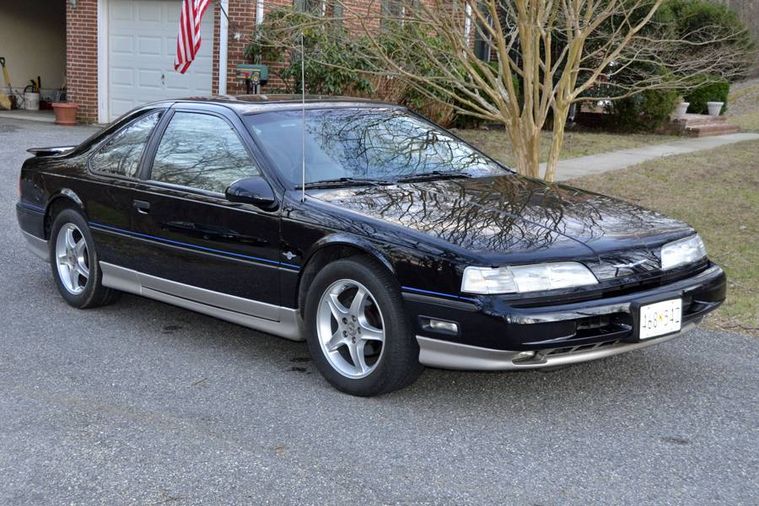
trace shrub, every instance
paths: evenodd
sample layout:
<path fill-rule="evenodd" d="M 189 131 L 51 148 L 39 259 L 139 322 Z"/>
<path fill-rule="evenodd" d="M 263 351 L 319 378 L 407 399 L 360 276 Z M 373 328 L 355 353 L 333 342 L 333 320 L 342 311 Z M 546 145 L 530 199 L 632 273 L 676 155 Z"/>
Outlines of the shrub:
<path fill-rule="evenodd" d="M 699 114 L 708 114 L 708 109 L 707 102 L 725 102 L 721 113 L 726 112 L 730 88 L 730 83 L 725 79 L 716 75 L 706 75 L 694 79 L 692 85 L 684 94 L 684 100 L 690 103 L 689 112 Z"/>
<path fill-rule="evenodd" d="M 747 76 L 754 67 L 756 45 L 750 32 L 734 10 L 725 5 L 707 0 L 667 0 L 661 8 L 674 22 L 671 26 L 674 31 L 672 35 L 676 39 L 687 41 L 689 47 L 684 46 L 680 48 L 679 57 L 691 61 L 701 60 L 710 73 L 730 76 L 733 80 Z M 718 54 L 731 55 L 730 58 L 716 59 L 710 55 Z M 695 68 L 694 73 L 700 72 Z"/>
<path fill-rule="evenodd" d="M 623 131 L 656 131 L 666 123 L 677 106 L 679 95 L 676 90 L 647 90 L 633 96 L 612 102 L 611 111 L 613 118 L 613 126 Z"/>
<path fill-rule="evenodd" d="M 311 94 L 342 95 L 350 92 L 357 93 L 371 93 L 371 82 L 366 78 L 367 63 L 357 56 L 359 52 L 351 49 L 356 42 L 341 26 L 326 18 L 316 17 L 306 13 L 294 11 L 291 7 L 280 7 L 268 14 L 264 21 L 251 36 L 243 54 L 251 61 L 264 61 L 269 64 L 284 83 L 288 92 L 298 92 L 301 88 L 301 61 L 305 62 L 305 77 L 306 91 Z M 303 43 L 305 58 L 300 58 L 300 36 L 303 31 Z"/>

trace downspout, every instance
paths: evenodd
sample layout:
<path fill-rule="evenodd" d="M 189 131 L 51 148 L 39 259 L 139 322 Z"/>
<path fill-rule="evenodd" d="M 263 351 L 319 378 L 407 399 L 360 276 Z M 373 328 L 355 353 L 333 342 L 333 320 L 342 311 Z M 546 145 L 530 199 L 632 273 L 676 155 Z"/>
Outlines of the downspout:
<path fill-rule="evenodd" d="M 257 27 L 258 27 L 263 23 L 264 17 L 264 0 L 256 0 L 256 15 L 255 22 Z"/>
<path fill-rule="evenodd" d="M 227 77 L 228 55 L 228 31 L 229 21 L 227 16 L 228 14 L 228 0 L 220 0 L 220 20 L 219 43 L 219 62 L 218 95 L 227 95 Z"/>

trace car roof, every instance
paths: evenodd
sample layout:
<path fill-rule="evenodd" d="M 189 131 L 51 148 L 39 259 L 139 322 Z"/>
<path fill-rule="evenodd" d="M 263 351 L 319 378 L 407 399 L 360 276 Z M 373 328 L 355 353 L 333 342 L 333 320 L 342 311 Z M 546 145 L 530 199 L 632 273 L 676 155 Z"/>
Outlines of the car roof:
<path fill-rule="evenodd" d="M 304 100 L 301 95 L 289 94 L 258 94 L 254 95 L 195 97 L 190 97 L 182 99 L 162 101 L 153 105 L 194 104 L 216 104 L 228 107 L 235 110 L 241 115 L 278 110 L 300 110 L 304 101 L 306 109 L 351 107 L 372 108 L 393 108 L 404 109 L 398 105 L 375 100 L 352 97 L 332 96 L 306 95 Z"/>

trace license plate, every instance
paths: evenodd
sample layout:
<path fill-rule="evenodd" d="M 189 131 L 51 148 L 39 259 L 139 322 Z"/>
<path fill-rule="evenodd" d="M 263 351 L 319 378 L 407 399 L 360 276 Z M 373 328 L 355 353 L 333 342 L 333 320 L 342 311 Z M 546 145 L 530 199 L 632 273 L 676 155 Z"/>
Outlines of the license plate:
<path fill-rule="evenodd" d="M 640 307 L 640 319 L 639 338 L 641 340 L 681 331 L 682 299 L 673 299 L 646 305 Z"/>

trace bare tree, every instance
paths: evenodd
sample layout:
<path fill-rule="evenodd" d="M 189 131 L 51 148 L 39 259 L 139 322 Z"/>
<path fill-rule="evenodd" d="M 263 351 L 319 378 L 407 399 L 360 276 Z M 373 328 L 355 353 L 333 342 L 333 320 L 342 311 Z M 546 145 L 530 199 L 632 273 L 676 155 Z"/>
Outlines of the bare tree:
<path fill-rule="evenodd" d="M 672 30 L 670 20 L 658 18 L 664 0 L 384 0 L 382 4 L 338 0 L 344 26 L 362 35 L 360 42 L 349 47 L 355 61 L 362 61 L 362 70 L 404 81 L 422 95 L 451 104 L 460 113 L 504 125 L 511 142 L 519 174 L 554 181 L 570 107 L 592 95 L 594 100 L 624 98 L 652 88 L 685 88 L 694 75 L 716 74 L 729 78 L 746 70 L 750 47 L 730 43 L 746 33 L 700 25 L 683 34 Z M 545 172 L 540 174 L 541 132 L 548 127 L 552 130 Z M 324 62 L 338 68 L 340 62 Z"/>

